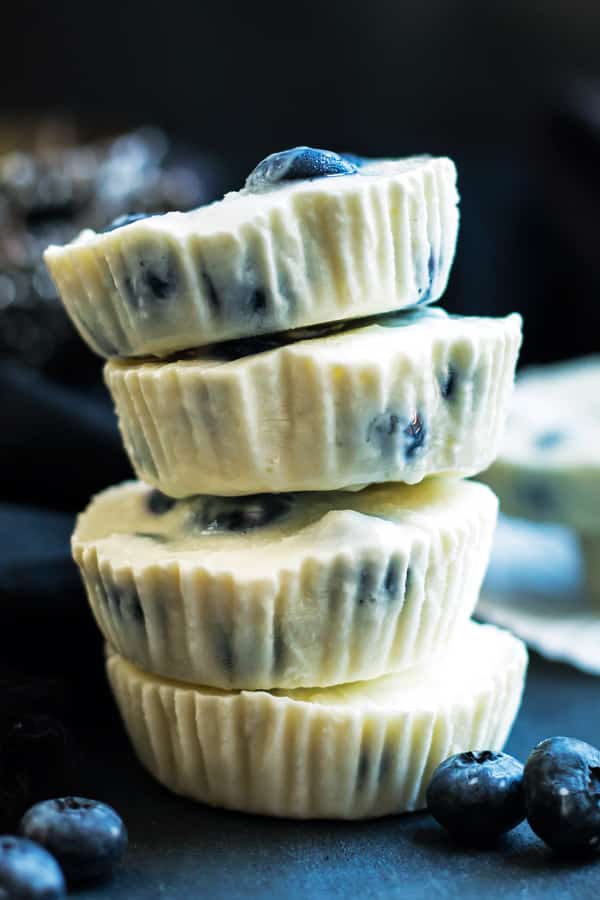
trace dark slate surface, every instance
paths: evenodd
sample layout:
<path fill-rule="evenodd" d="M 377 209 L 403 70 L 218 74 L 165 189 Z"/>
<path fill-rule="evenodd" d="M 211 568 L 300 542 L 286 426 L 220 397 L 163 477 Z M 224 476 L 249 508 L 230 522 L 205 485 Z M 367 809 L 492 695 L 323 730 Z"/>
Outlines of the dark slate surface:
<path fill-rule="evenodd" d="M 111 883 L 78 893 L 79 900 L 164 900 L 196 900 L 203 897 L 219 900 L 335 898 L 463 898 L 555 898 L 579 900 L 596 899 L 600 891 L 600 860 L 585 863 L 559 860 L 523 824 L 494 849 L 474 851 L 454 846 L 426 813 L 358 823 L 280 821 L 213 810 L 175 797 L 152 780 L 135 761 L 115 716 L 98 731 L 87 733 L 88 775 L 97 795 L 113 804 L 126 819 L 132 844 L 122 867 Z M 523 760 L 534 744 L 548 735 L 563 734 L 577 736 L 600 745 L 600 680 L 533 656 L 522 710 L 507 748 Z"/>

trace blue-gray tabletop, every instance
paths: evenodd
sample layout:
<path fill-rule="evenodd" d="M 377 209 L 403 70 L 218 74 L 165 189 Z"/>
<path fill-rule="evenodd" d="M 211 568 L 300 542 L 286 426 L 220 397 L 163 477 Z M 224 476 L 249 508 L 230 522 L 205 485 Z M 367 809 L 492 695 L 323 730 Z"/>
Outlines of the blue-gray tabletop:
<path fill-rule="evenodd" d="M 135 760 L 116 716 L 113 725 L 89 739 L 89 760 L 100 795 L 123 815 L 130 833 L 130 850 L 112 882 L 77 893 L 79 900 L 198 900 L 203 897 L 212 900 L 324 900 L 328 898 L 397 898 L 527 898 L 596 899 L 600 892 L 600 861 L 564 861 L 552 855 L 524 824 L 491 849 L 471 850 L 453 844 L 426 812 L 357 823 L 284 821 L 215 810 L 173 796 L 153 780 Z M 556 733 L 577 736 L 600 746 L 600 680 L 533 656 L 521 713 L 515 725 L 507 749 L 522 760 L 539 740 Z"/>

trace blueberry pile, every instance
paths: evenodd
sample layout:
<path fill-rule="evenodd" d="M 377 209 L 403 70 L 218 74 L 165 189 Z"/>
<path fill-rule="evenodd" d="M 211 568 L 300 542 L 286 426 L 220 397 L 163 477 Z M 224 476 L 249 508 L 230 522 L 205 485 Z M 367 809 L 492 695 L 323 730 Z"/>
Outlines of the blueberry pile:
<path fill-rule="evenodd" d="M 510 831 L 526 819 L 535 834 L 554 850 L 565 853 L 589 855 L 600 851 L 600 750 L 580 740 L 560 736 L 546 739 L 534 748 L 524 766 L 516 759 L 506 754 L 492 751 L 470 751 L 457 754 L 444 761 L 434 772 L 427 791 L 427 806 L 432 816 L 454 837 L 471 844 L 486 843 Z"/>
<path fill-rule="evenodd" d="M 81 885 L 108 878 L 126 850 L 128 841 L 126 829 L 120 817 L 111 807 L 98 801 L 79 797 L 68 796 L 40 802 L 31 807 L 22 819 L 19 828 L 21 836 L 6 835 L 0 837 L 0 898 L 8 900 L 58 900 L 66 896 L 66 885 Z"/>

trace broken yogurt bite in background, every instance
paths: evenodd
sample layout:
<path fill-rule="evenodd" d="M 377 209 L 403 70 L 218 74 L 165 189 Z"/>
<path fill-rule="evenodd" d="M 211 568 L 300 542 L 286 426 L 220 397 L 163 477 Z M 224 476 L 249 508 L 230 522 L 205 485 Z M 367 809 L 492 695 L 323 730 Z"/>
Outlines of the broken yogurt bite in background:
<path fill-rule="evenodd" d="M 546 657 L 569 663 L 593 674 L 600 674 L 600 465 L 600 356 L 593 355 L 550 364 L 527 367 L 518 377 L 499 457 L 482 477 L 498 494 L 503 512 L 490 569 L 479 612 L 487 620 L 510 628 Z"/>
<path fill-rule="evenodd" d="M 502 631 L 469 622 L 487 564 L 498 503 L 488 488 L 461 480 L 486 468 L 497 453 L 521 340 L 521 320 L 451 316 L 427 306 L 443 294 L 454 254 L 458 223 L 454 164 L 446 158 L 372 160 L 299 146 L 259 162 L 241 190 L 191 213 L 127 219 L 47 251 L 46 260 L 69 313 L 90 345 L 109 358 L 105 371 L 127 451 L 141 481 L 122 484 L 98 495 L 78 520 L 72 543 L 92 608 L 108 644 L 107 674 L 138 758 L 173 791 L 214 805 L 281 816 L 360 818 L 423 808 L 429 777 L 448 755 L 481 747 L 498 752 L 505 742 L 520 703 L 527 660 L 523 643 Z"/>

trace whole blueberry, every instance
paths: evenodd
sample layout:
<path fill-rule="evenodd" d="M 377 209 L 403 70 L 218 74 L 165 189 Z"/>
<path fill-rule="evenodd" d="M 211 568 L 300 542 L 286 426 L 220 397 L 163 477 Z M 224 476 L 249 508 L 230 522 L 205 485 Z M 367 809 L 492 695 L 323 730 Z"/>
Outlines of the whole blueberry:
<path fill-rule="evenodd" d="M 9 900 L 60 900 L 66 896 L 66 888 L 64 876 L 57 862 L 50 853 L 37 844 L 25 838 L 10 836 L 0 836 L 0 897 Z"/>
<path fill-rule="evenodd" d="M 125 852 L 128 841 L 127 833 L 122 820 L 111 807 L 101 802 L 80 797 L 65 797 L 45 801 L 35 805 L 23 817 L 20 828 L 22 834 L 40 844 L 56 857 L 69 881 L 89 881 L 107 877 Z"/>
<path fill-rule="evenodd" d="M 465 752 L 452 756 L 440 764 L 434 773 L 427 790 L 427 805 L 432 816 L 450 833 L 462 840 L 477 842 L 493 840 L 518 825 L 525 817 L 522 783 L 523 777 L 523 765 L 508 754 L 486 750 Z"/>
<path fill-rule="evenodd" d="M 145 213 L 129 213 L 118 217 L 113 220 L 102 230 L 104 234 L 146 218 L 151 214 Z"/>
<path fill-rule="evenodd" d="M 222 531 L 243 532 L 268 525 L 285 515 L 290 510 L 293 500 L 292 495 L 259 494 L 236 498 L 213 498 L 204 504 L 198 514 L 194 518 L 204 529 L 212 531 Z"/>
<path fill-rule="evenodd" d="M 276 184 L 296 180 L 305 180 L 325 177 L 357 174 L 358 168 L 354 163 L 335 152 L 303 146 L 299 146 L 294 148 L 271 154 L 261 161 L 249 175 L 245 186 L 246 190 L 257 192 L 263 191 Z"/>
<path fill-rule="evenodd" d="M 547 844 L 556 850 L 578 852 L 591 852 L 600 850 L 600 751 L 589 744 L 573 738 L 559 736 L 546 739 L 536 746 L 526 761 L 524 776 L 524 792 L 527 817 L 532 830 Z"/>

